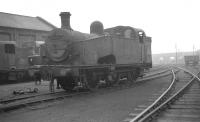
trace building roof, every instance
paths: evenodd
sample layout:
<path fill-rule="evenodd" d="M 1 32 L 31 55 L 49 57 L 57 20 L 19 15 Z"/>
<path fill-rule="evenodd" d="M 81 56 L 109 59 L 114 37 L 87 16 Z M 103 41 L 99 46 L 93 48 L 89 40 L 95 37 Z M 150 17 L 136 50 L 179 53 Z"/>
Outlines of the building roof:
<path fill-rule="evenodd" d="M 16 28 L 25 29 L 38 30 L 45 31 L 49 31 L 55 28 L 56 28 L 56 27 L 40 17 L 34 17 L 19 15 L 7 13 L 0 12 L 0 26 L 3 27 L 7 27 Z"/>

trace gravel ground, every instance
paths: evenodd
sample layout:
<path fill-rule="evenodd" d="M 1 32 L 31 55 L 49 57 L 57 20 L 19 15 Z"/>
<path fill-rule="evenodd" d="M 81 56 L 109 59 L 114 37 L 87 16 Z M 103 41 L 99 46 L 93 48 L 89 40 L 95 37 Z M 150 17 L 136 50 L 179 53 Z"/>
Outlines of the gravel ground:
<path fill-rule="evenodd" d="M 154 80 L 139 84 L 132 88 L 114 91 L 112 92 L 102 92 L 93 93 L 88 95 L 85 95 L 74 97 L 60 101 L 52 102 L 54 103 L 49 103 L 41 104 L 37 106 L 29 107 L 15 111 L 7 113 L 2 113 L 0 116 L 0 122 L 121 122 L 127 117 L 129 113 L 133 112 L 135 108 L 139 105 L 143 105 L 147 103 L 149 98 L 154 94 L 159 92 L 164 87 L 168 86 L 171 80 L 171 76 L 167 76 L 167 77 Z"/>
<path fill-rule="evenodd" d="M 29 95 L 38 94 L 49 93 L 49 81 L 41 81 L 43 82 L 39 85 L 35 85 L 35 82 L 20 83 L 14 84 L 0 85 L 0 100 L 8 99 L 13 98 L 19 97 L 20 96 L 20 97 Z M 27 91 L 28 88 L 31 88 L 32 91 L 34 88 L 38 88 L 39 92 L 38 90 L 38 93 L 28 93 L 23 95 L 13 95 L 13 91 L 16 90 L 16 91 L 18 90 L 22 90 Z M 56 81 L 55 84 L 55 91 L 64 91 L 60 89 L 56 89 Z"/>

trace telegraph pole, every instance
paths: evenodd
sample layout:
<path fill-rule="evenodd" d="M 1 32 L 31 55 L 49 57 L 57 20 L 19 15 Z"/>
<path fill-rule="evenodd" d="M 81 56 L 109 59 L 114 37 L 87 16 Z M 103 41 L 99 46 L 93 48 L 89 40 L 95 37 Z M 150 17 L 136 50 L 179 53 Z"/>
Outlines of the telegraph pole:
<path fill-rule="evenodd" d="M 176 66 L 177 64 L 177 44 L 175 44 L 176 56 Z"/>
<path fill-rule="evenodd" d="M 193 55 L 194 57 L 195 48 L 194 43 L 193 46 Z"/>

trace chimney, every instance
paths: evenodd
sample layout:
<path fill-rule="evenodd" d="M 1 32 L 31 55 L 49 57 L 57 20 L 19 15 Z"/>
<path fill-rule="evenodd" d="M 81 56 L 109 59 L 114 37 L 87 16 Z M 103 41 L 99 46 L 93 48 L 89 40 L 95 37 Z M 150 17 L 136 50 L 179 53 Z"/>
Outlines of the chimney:
<path fill-rule="evenodd" d="M 70 16 L 71 16 L 70 12 L 62 12 L 60 13 L 61 19 L 61 28 L 63 29 L 67 29 L 72 30 L 70 24 Z"/>

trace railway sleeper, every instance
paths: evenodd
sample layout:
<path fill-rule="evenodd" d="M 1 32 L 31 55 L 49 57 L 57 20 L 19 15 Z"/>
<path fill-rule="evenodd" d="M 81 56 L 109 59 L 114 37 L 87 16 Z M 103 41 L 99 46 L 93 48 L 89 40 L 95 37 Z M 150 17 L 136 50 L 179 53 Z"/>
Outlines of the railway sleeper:
<path fill-rule="evenodd" d="M 194 114 L 199 114 L 200 110 L 196 109 L 169 109 L 164 112 L 171 114 L 182 113 L 185 114 L 183 113 Z"/>
<path fill-rule="evenodd" d="M 193 101 L 197 102 L 200 102 L 199 98 L 198 100 L 186 99 L 181 99 L 177 101 L 180 102 L 195 102 Z"/>
<path fill-rule="evenodd" d="M 171 104 L 170 109 L 195 109 L 200 110 L 200 108 L 199 104 L 197 105 L 190 105 L 183 104 L 179 105 L 172 105 Z"/>
<path fill-rule="evenodd" d="M 200 105 L 200 100 L 198 101 L 176 101 L 175 104 L 180 105 L 186 104 L 187 106 L 187 104 L 196 105 Z"/>
<path fill-rule="evenodd" d="M 171 114 L 165 113 L 161 115 L 160 115 L 158 119 L 156 120 L 159 122 L 199 122 L 200 118 L 200 116 L 199 115 L 185 114 Z"/>

